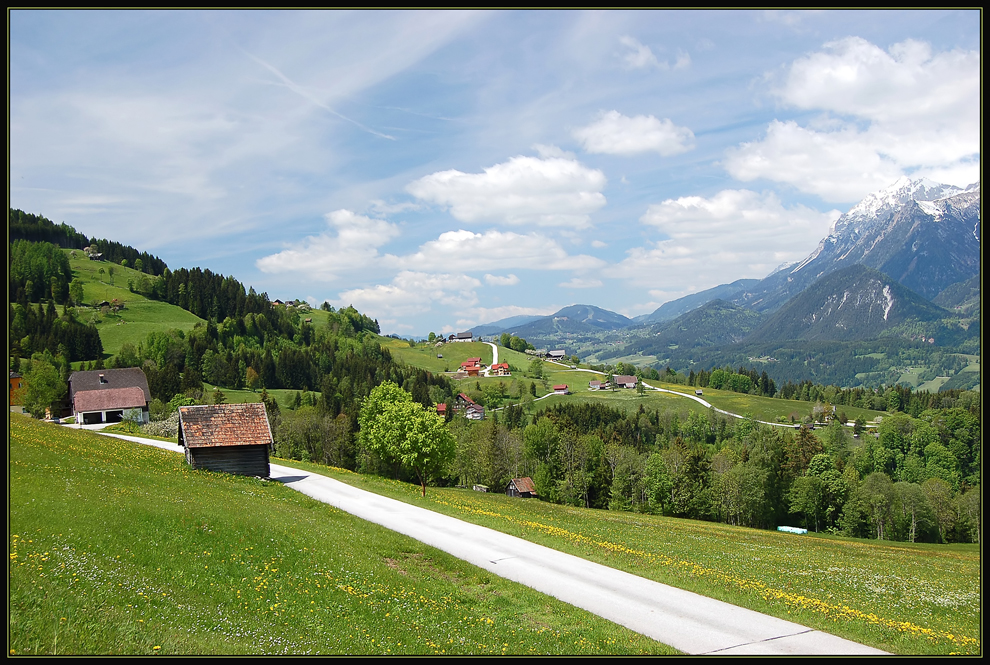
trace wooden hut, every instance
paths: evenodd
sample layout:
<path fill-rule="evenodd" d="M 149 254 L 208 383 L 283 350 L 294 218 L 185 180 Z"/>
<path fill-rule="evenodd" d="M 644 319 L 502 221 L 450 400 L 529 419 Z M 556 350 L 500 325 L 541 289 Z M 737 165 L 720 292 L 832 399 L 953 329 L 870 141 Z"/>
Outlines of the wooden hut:
<path fill-rule="evenodd" d="M 533 480 L 528 476 L 523 478 L 516 478 L 511 480 L 506 490 L 506 495 L 512 497 L 530 498 L 537 497 L 537 492 Z"/>
<path fill-rule="evenodd" d="M 193 468 L 227 472 L 232 474 L 265 477 L 270 475 L 269 452 L 273 442 L 264 404 L 260 403 L 245 404 L 223 404 L 179 407 L 179 444 L 185 447 L 187 461 Z"/>

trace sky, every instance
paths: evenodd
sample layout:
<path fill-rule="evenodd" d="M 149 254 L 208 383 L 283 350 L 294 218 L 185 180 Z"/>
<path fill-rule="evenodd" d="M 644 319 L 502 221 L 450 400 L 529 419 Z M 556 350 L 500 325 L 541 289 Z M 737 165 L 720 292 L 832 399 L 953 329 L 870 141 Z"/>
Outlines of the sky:
<path fill-rule="evenodd" d="M 510 316 L 550 314 L 570 304 L 591 304 L 632 317 L 649 313 L 669 300 L 741 278 L 759 278 L 812 252 L 836 218 L 866 195 L 906 175 L 964 187 L 980 180 L 980 11 L 510 11 L 506 12 L 274 11 L 11 11 L 9 17 L 9 206 L 156 254 L 172 267 L 208 267 L 276 298 L 353 307 L 378 320 L 383 333 L 413 336 L 460 331 Z"/>

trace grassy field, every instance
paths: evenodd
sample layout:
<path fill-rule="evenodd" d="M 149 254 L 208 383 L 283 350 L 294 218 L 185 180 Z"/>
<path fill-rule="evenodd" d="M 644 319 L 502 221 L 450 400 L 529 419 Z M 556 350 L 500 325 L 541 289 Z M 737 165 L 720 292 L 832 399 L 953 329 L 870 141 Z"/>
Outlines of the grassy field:
<path fill-rule="evenodd" d="M 357 519 L 273 482 L 190 470 L 180 454 L 11 416 L 9 453 L 8 632 L 9 655 L 180 654 L 672 654 L 670 648 L 532 590 L 504 580 L 411 539 Z"/>
<path fill-rule="evenodd" d="M 515 381 L 522 382 L 524 389 L 528 390 L 529 384 L 535 381 L 537 388 L 537 398 L 546 395 L 555 384 L 567 384 L 571 395 L 553 397 L 535 402 L 527 411 L 536 412 L 554 404 L 573 402 L 577 403 L 606 401 L 610 406 L 627 411 L 638 409 L 641 404 L 650 409 L 673 409 L 686 412 L 697 411 L 703 412 L 707 409 L 693 400 L 652 391 L 639 395 L 633 390 L 593 391 L 588 387 L 591 380 L 605 378 L 599 374 L 550 362 L 544 363 L 544 370 L 548 377 L 549 390 L 539 381 L 526 375 L 533 358 L 524 354 L 499 347 L 499 362 L 508 361 L 516 370 L 511 377 L 468 378 L 455 381 L 459 390 L 482 389 L 488 384 L 502 382 L 509 386 Z M 702 398 L 722 410 L 771 422 L 789 422 L 792 416 L 799 422 L 809 415 L 814 404 L 804 401 L 762 397 L 706 388 Z M 492 363 L 491 347 L 482 343 L 464 343 L 446 344 L 438 348 L 422 345 L 410 347 L 406 341 L 382 338 L 395 357 L 409 365 L 440 373 L 447 369 L 456 370 L 467 357 L 481 357 L 483 363 Z M 883 412 L 854 407 L 840 406 L 849 419 L 863 418 L 870 422 Z M 696 388 L 677 384 L 647 381 L 653 386 L 693 396 Z M 442 353 L 444 358 L 436 358 L 437 353 Z"/>
<path fill-rule="evenodd" d="M 582 509 L 453 488 L 430 488 L 423 500 L 417 486 L 299 463 L 289 462 L 365 489 L 488 527 L 641 576 L 795 622 L 899 654 L 980 653 L 981 570 L 979 545 L 938 545 L 880 542 L 813 534 L 801 536 L 710 523 L 630 513 Z"/>
<path fill-rule="evenodd" d="M 190 330 L 203 320 L 189 312 L 171 304 L 150 300 L 139 294 L 130 292 L 127 287 L 128 279 L 137 280 L 143 273 L 114 264 L 114 286 L 109 284 L 108 263 L 88 260 L 83 252 L 76 250 L 76 257 L 72 257 L 72 250 L 65 250 L 69 255 L 74 278 L 79 278 L 83 283 L 84 302 L 120 300 L 126 306 L 121 312 L 104 315 L 96 309 L 85 307 L 76 308 L 81 321 L 95 323 L 106 355 L 116 355 L 124 344 L 129 343 L 135 346 L 145 341 L 149 332 L 173 329 Z M 104 270 L 104 275 L 99 273 L 100 268 Z"/>

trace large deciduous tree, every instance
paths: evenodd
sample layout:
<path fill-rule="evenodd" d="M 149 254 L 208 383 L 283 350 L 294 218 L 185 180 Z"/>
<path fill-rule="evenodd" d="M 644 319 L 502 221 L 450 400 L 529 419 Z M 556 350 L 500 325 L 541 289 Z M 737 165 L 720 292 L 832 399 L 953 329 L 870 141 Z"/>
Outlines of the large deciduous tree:
<path fill-rule="evenodd" d="M 443 419 L 435 413 L 427 411 L 419 404 L 413 401 L 410 394 L 392 382 L 385 382 L 372 390 L 362 407 L 359 419 L 361 428 L 360 437 L 364 446 L 375 453 L 386 463 L 398 464 L 415 474 L 419 480 L 425 498 L 427 482 L 444 471 L 453 459 L 455 452 L 455 441 L 445 426 Z"/>

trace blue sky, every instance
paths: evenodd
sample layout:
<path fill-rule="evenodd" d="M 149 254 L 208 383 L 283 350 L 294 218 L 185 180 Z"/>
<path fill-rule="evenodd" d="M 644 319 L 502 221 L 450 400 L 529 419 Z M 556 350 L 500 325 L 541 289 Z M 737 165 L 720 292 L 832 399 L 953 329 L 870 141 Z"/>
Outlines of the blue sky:
<path fill-rule="evenodd" d="M 980 15 L 978 11 L 782 12 L 738 11 L 560 12 L 16 11 L 9 12 L 10 206 L 157 254 L 173 267 L 209 267 L 276 297 L 354 306 L 379 320 L 384 332 L 411 335 L 461 330 L 516 314 L 547 314 L 572 303 L 592 304 L 631 316 L 650 312 L 667 300 L 741 278 L 757 278 L 810 253 L 841 211 L 904 174 L 964 186 L 980 179 Z"/>

